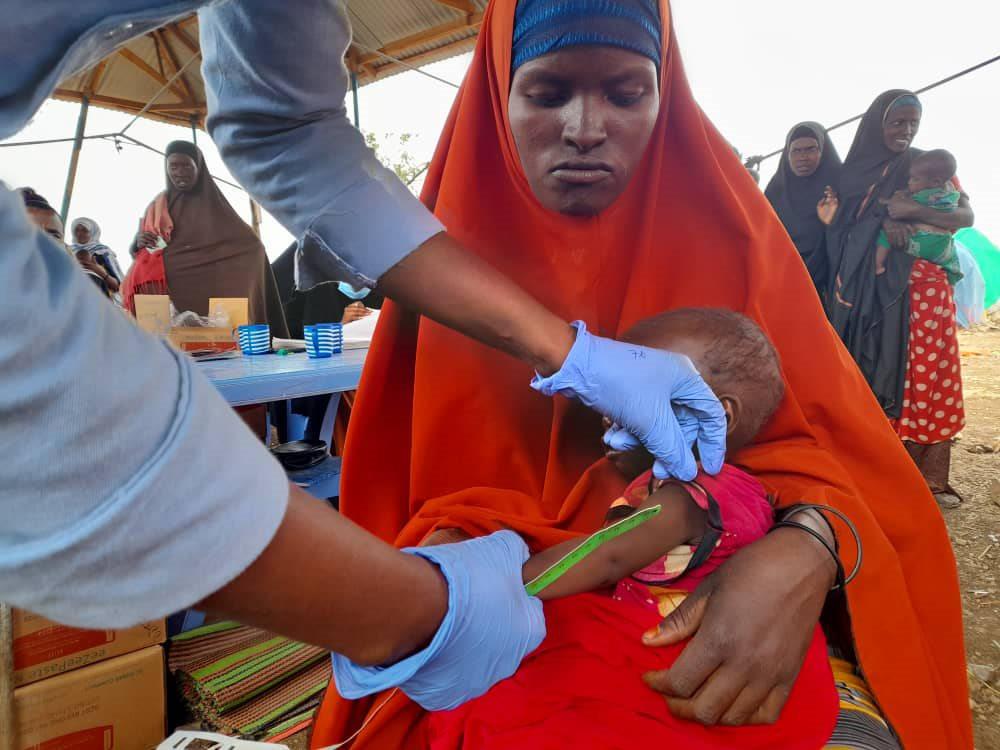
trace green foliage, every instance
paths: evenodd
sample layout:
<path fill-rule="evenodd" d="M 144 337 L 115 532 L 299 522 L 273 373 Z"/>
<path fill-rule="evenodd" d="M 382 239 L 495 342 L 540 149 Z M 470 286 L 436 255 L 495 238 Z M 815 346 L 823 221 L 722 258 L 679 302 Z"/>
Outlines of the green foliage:
<path fill-rule="evenodd" d="M 407 149 L 407 144 L 412 140 L 413 135 L 409 133 L 396 134 L 387 132 L 380 137 L 374 133 L 365 131 L 364 136 L 367 144 L 382 164 L 393 171 L 405 185 L 410 185 L 424 170 L 427 166 L 417 162 Z"/>

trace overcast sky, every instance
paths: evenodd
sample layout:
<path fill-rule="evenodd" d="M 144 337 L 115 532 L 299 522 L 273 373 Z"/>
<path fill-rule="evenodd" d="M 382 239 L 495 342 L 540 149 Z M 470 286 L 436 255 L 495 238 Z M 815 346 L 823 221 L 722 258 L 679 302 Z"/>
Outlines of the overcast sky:
<path fill-rule="evenodd" d="M 692 87 L 699 102 L 725 136 L 745 154 L 764 153 L 780 147 L 791 124 L 812 118 L 827 125 L 863 111 L 877 94 L 888 88 L 917 88 L 1000 53 L 1000 3 L 990 0 L 911 0 L 905 4 L 855 0 L 826 3 L 781 0 L 753 3 L 731 0 L 674 0 L 675 24 Z M 991 139 L 997 136 L 1000 119 L 1000 67 L 999 63 L 924 95 L 924 119 L 915 146 L 949 149 L 957 156 L 962 184 L 971 195 L 979 229 L 1000 241 L 1000 159 Z M 110 143 L 91 141 L 84 146 L 70 217 L 89 216 L 103 226 L 103 240 L 124 256 L 142 211 L 164 184 L 161 157 L 142 149 L 128 146 L 119 154 Z M 408 73 L 361 89 L 361 126 L 378 134 L 409 132 L 415 136 L 407 148 L 419 162 L 429 160 L 455 93 L 454 89 L 415 73 Z M 12 185 L 31 185 L 59 207 L 70 153 L 69 144 L 0 150 L 0 178 Z M 29 140 L 72 136 L 76 123 L 77 105 L 48 101 L 27 129 L 12 140 Z M 143 121 L 128 131 L 135 137 L 161 149 L 172 139 L 190 137 L 190 130 Z M 119 130 L 131 117 L 95 108 L 90 113 L 88 134 Z M 269 217 L 262 231 L 269 255 L 276 258 L 292 238 Z M 470 59 L 465 55 L 428 68 L 442 78 L 459 83 Z M 228 176 L 205 133 L 198 136 L 214 175 Z M 234 206 L 247 219 L 250 213 L 245 193 L 222 186 Z M 852 124 L 833 135 L 841 155 L 845 156 L 855 129 Z M 764 164 L 763 184 L 774 171 L 776 158 Z"/>

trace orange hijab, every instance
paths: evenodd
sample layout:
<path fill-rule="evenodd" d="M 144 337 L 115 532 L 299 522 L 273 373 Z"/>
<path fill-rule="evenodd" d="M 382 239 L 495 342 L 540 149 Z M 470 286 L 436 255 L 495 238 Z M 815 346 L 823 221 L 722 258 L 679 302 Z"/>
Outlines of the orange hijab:
<path fill-rule="evenodd" d="M 594 219 L 571 218 L 544 210 L 534 198 L 522 171 L 507 116 L 514 0 L 492 0 L 485 15 L 474 58 L 445 128 L 424 190 L 424 200 L 460 242 L 492 263 L 565 319 L 582 318 L 594 332 L 615 337 L 639 319 L 665 309 L 693 306 L 723 306 L 748 314 L 770 335 L 782 357 L 788 393 L 783 406 L 753 446 L 729 458 L 759 478 L 785 504 L 802 500 L 832 504 L 852 518 L 864 539 L 864 568 L 847 592 L 859 659 L 882 707 L 908 748 L 972 748 L 958 581 L 946 529 L 932 496 L 826 319 L 805 266 L 764 196 L 693 99 L 672 30 L 663 47 L 660 116 L 641 166 L 617 203 Z M 345 515 L 397 546 L 416 544 L 434 528 L 457 527 L 478 535 L 509 526 L 537 549 L 598 528 L 609 502 L 625 485 L 601 454 L 599 417 L 565 399 L 548 399 L 529 389 L 530 367 L 387 302 L 369 354 L 348 438 L 341 498 Z M 352 744 L 353 750 L 425 746 L 419 708 L 397 694 Z M 346 738 L 381 699 L 343 702 L 331 688 L 318 717 L 312 744 L 322 747 Z M 668 0 L 659 0 L 664 29 L 671 29 Z M 852 555 L 849 533 L 841 529 L 846 555 Z"/>

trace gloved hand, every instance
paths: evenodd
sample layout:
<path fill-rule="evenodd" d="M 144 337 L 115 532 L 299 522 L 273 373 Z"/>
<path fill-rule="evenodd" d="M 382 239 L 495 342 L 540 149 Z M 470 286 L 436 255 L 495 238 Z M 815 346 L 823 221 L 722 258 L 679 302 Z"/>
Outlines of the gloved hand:
<path fill-rule="evenodd" d="M 697 442 L 703 469 L 712 475 L 721 471 L 725 456 L 727 424 L 723 407 L 686 356 L 594 336 L 588 332 L 584 323 L 578 320 L 573 324 L 577 331 L 576 340 L 560 370 L 546 378 L 536 375 L 531 386 L 546 395 L 558 394 L 578 400 L 607 417 L 617 426 L 604 437 L 607 443 L 618 450 L 636 446 L 636 438 L 655 457 L 654 474 L 657 478 L 675 477 L 688 482 L 697 476 L 697 464 L 690 446 Z"/>
<path fill-rule="evenodd" d="M 454 544 L 402 549 L 406 553 L 421 556 L 437 565 L 448 583 L 449 593 L 447 613 L 432 641 L 425 649 L 397 663 L 382 667 L 362 667 L 337 654 L 333 654 L 333 672 L 338 690 L 345 698 L 354 699 L 399 686 L 408 696 L 427 710 L 449 710 L 484 693 L 497 682 L 513 674 L 524 657 L 538 646 L 545 636 L 545 623 L 540 599 L 525 594 L 521 569 L 529 555 L 526 543 L 512 531 L 501 531 L 488 536 Z"/>

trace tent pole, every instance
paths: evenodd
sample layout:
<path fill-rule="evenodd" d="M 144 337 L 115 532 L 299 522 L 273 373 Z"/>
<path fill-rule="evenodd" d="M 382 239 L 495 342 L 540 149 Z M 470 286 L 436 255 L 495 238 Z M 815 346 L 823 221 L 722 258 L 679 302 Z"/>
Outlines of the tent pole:
<path fill-rule="evenodd" d="M 351 87 L 353 98 L 354 124 L 356 128 L 360 130 L 359 117 L 359 105 L 358 82 L 356 73 L 351 72 Z"/>
<path fill-rule="evenodd" d="M 89 97 L 83 96 L 71 155 L 61 209 L 61 215 L 64 225 L 67 220 L 69 209 L 75 184 L 76 175 L 84 138 L 89 107 Z"/>
<path fill-rule="evenodd" d="M 192 134 L 192 142 L 197 146 L 197 118 L 195 115 L 191 115 L 190 119 L 190 123 Z"/>
<path fill-rule="evenodd" d="M 251 211 L 252 229 L 259 239 L 261 232 L 260 233 L 261 222 L 261 212 L 260 205 L 252 198 L 250 198 L 250 207 Z"/>

